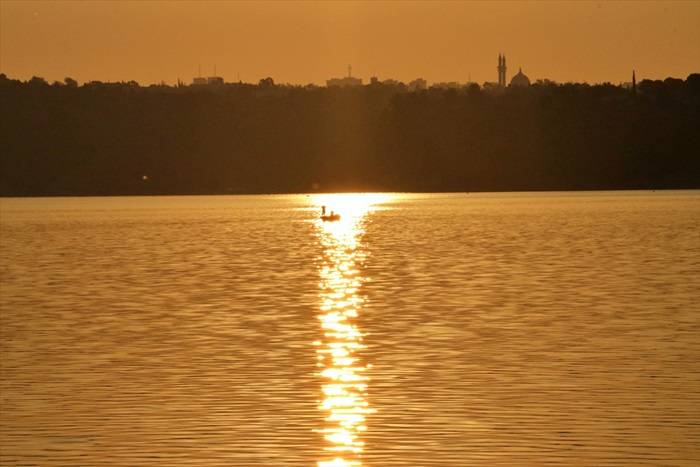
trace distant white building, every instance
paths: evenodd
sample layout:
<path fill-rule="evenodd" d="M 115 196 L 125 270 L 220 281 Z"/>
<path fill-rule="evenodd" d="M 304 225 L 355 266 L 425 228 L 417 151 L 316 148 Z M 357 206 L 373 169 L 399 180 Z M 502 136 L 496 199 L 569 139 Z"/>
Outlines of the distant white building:
<path fill-rule="evenodd" d="M 461 83 L 452 81 L 453 82 L 444 82 L 434 83 L 431 87 L 431 88 L 442 89 L 454 89 L 458 90 L 462 88 L 464 86 Z"/>
<path fill-rule="evenodd" d="M 213 85 L 223 85 L 224 81 L 223 77 L 215 76 L 205 77 L 197 77 L 193 78 L 192 85 L 198 86 Z"/>
<path fill-rule="evenodd" d="M 395 86 L 393 87 L 400 86 L 405 86 L 403 82 L 394 79 L 388 78 L 390 79 L 381 80 L 377 77 L 373 75 L 370 79 L 370 85 Z"/>
<path fill-rule="evenodd" d="M 338 87 L 361 86 L 362 84 L 362 79 L 353 77 L 351 73 L 353 68 L 350 65 L 348 68 L 348 76 L 341 78 L 332 78 L 326 81 L 327 87 Z"/>
<path fill-rule="evenodd" d="M 418 91 L 427 89 L 427 82 L 426 80 L 421 78 L 417 78 L 409 83 L 407 87 L 409 91 Z"/>
<path fill-rule="evenodd" d="M 332 78 L 326 81 L 327 87 L 339 87 L 358 86 L 362 86 L 362 79 L 353 77 L 346 77 L 344 78 Z"/>
<path fill-rule="evenodd" d="M 386 79 L 381 82 L 381 84 L 388 86 L 399 86 L 403 85 L 403 83 L 397 80 L 393 79 Z"/>

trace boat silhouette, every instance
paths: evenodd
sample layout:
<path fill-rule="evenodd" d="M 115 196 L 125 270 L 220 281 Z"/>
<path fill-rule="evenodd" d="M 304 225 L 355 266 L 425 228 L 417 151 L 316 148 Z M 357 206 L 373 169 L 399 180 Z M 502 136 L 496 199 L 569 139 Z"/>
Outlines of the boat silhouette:
<path fill-rule="evenodd" d="M 320 218 L 322 221 L 327 222 L 339 221 L 341 216 L 333 211 L 331 209 L 330 214 L 326 215 L 326 206 L 322 206 L 322 210 Z"/>

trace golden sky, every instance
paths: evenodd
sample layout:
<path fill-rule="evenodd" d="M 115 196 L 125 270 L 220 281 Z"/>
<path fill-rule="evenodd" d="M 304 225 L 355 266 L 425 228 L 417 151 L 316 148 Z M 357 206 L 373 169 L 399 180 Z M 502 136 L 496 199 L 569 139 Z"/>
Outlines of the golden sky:
<path fill-rule="evenodd" d="M 353 65 L 353 74 L 367 80 L 371 75 L 408 81 L 420 76 L 430 81 L 496 81 L 497 54 L 504 51 L 508 59 L 508 79 L 520 68 L 532 79 L 547 78 L 559 81 L 618 82 L 629 81 L 633 67 L 641 78 L 685 77 L 692 72 L 700 72 L 700 1 L 624 2 L 593 1 L 589 2 L 335 2 L 119 1 L 62 1 L 0 0 L 0 71 L 14 78 L 27 79 L 36 74 L 52 81 L 70 76 L 81 82 L 91 80 L 114 81 L 136 80 L 141 83 L 190 81 L 201 65 L 203 75 L 219 74 L 227 80 L 255 82 L 269 75 L 278 82 L 323 84 L 328 77 L 345 75 L 348 63 Z"/>

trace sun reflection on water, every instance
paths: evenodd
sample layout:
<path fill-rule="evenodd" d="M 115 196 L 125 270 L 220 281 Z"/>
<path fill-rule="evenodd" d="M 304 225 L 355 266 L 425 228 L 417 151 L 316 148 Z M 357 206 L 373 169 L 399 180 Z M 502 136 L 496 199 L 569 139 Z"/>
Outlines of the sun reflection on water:
<path fill-rule="evenodd" d="M 377 204 L 387 199 L 389 195 L 367 194 L 337 194 L 333 195 L 318 195 L 313 198 L 314 206 L 325 206 L 341 216 L 339 221 L 331 222 L 317 221 L 318 232 L 323 250 L 322 262 L 320 268 L 320 311 L 319 316 L 324 338 L 316 343 L 318 364 L 323 382 L 322 388 L 323 396 L 318 408 L 325 414 L 324 427 L 321 431 L 327 443 L 323 450 L 327 452 L 326 458 L 318 462 L 318 467 L 341 467 L 362 466 L 361 457 L 364 447 L 360 434 L 367 429 L 366 416 L 372 412 L 367 399 L 367 387 L 369 379 L 366 372 L 369 367 L 357 354 L 366 347 L 362 342 L 363 334 L 355 322 L 364 302 L 358 292 L 362 279 L 359 267 L 365 256 L 358 245 L 363 234 L 366 214 Z"/>

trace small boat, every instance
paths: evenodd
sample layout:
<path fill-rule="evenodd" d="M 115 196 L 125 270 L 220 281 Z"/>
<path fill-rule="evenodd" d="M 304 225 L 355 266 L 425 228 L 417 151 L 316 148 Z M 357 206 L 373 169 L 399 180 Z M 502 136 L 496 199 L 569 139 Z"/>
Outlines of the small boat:
<path fill-rule="evenodd" d="M 326 211 L 326 206 L 322 206 L 321 209 L 321 214 L 320 219 L 325 222 L 330 222 L 339 221 L 340 219 L 340 215 L 336 213 L 332 210 L 330 212 L 327 216 Z"/>

